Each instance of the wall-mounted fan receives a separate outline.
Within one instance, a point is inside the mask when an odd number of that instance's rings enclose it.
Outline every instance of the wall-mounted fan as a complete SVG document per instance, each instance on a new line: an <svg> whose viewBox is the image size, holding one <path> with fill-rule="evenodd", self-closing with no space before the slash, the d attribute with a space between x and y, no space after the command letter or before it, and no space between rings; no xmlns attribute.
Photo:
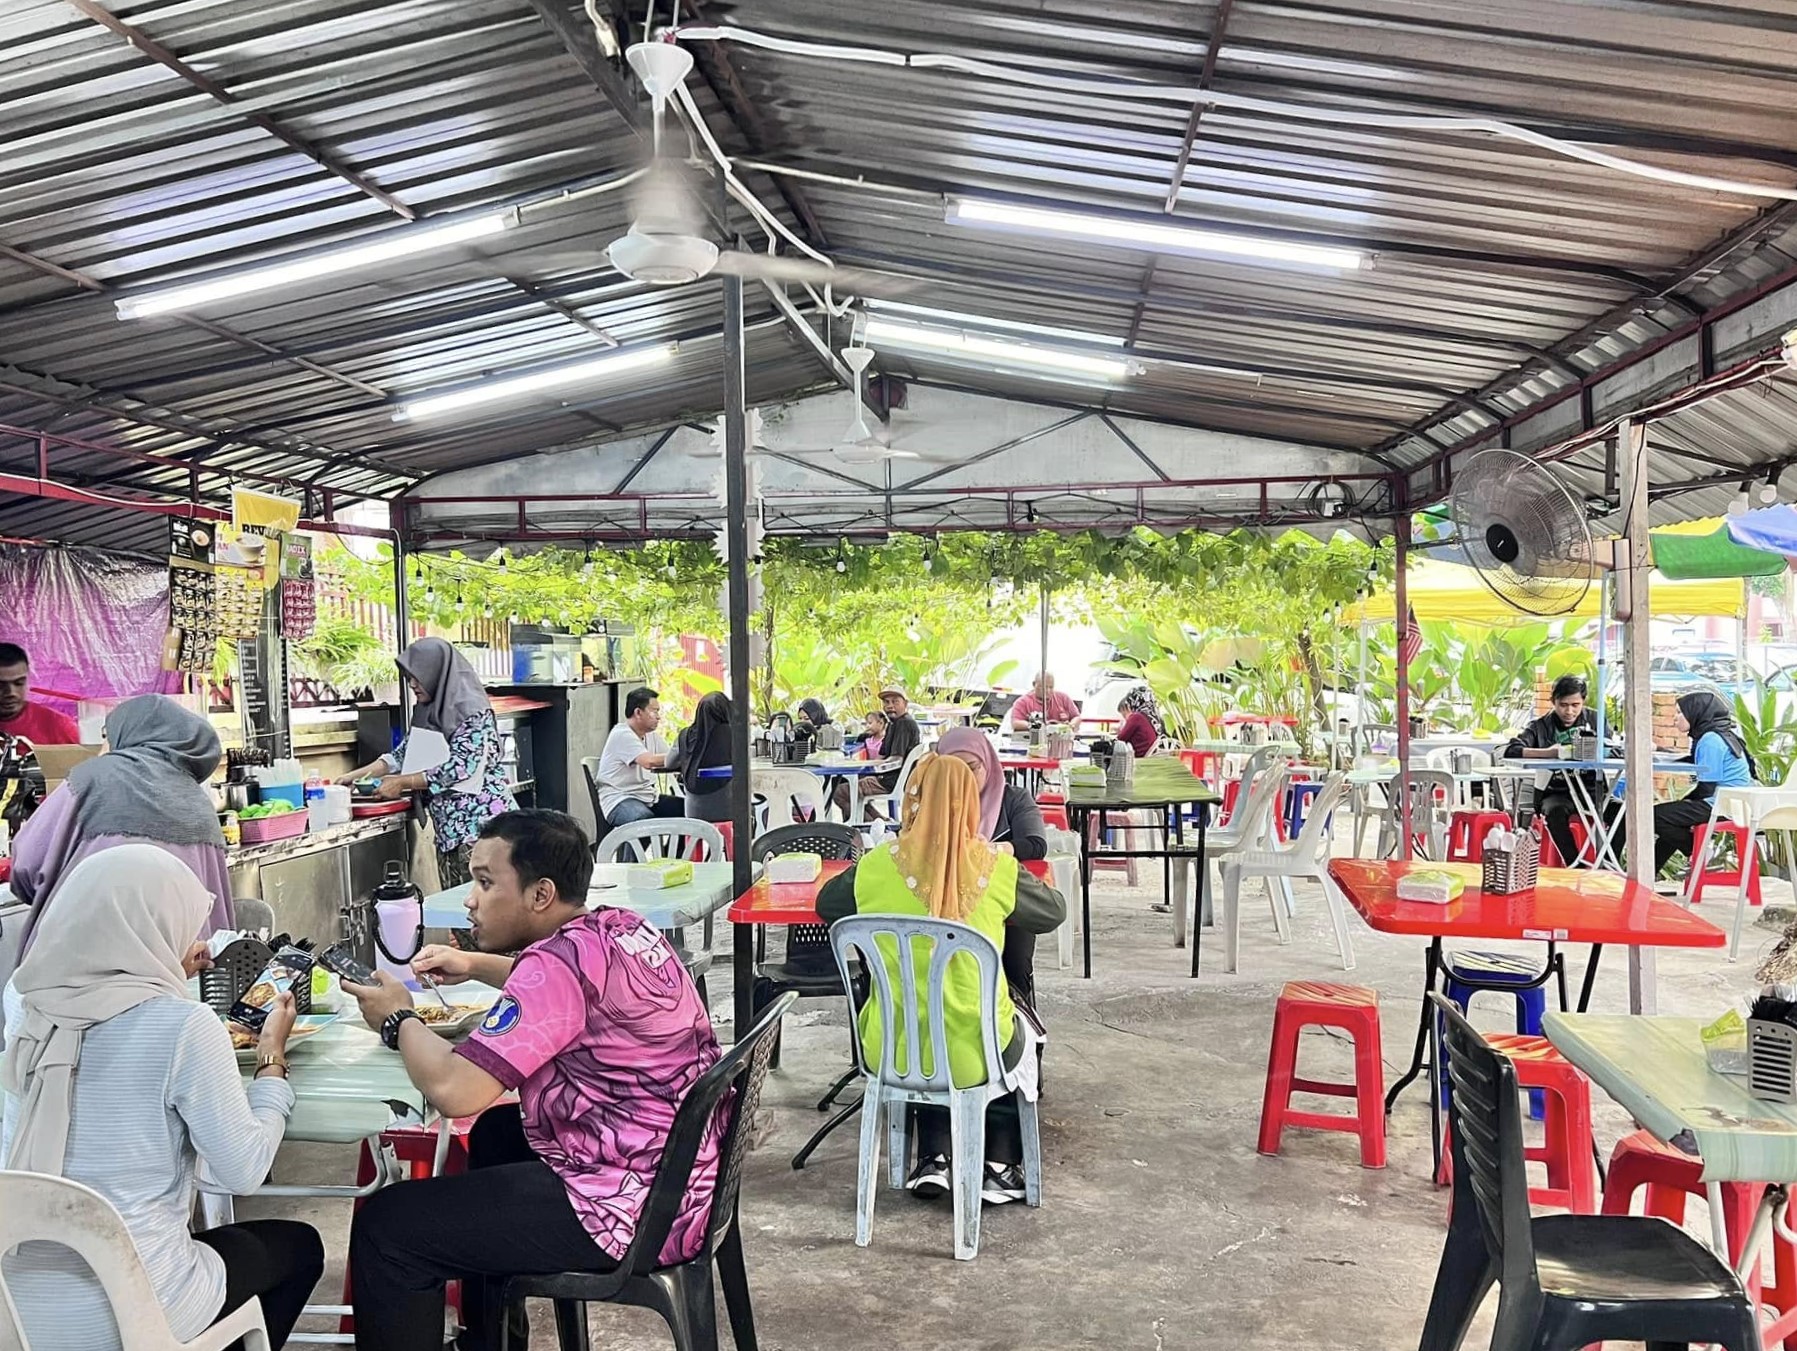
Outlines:
<svg viewBox="0 0 1797 1351"><path fill-rule="evenodd" d="M1571 613L1583 600L1595 575L1596 557L1584 508L1553 471L1537 461L1509 450L1493 449L1474 454L1455 477L1450 508L1457 536L1474 568L1494 594L1521 612L1544 617Z"/></svg>

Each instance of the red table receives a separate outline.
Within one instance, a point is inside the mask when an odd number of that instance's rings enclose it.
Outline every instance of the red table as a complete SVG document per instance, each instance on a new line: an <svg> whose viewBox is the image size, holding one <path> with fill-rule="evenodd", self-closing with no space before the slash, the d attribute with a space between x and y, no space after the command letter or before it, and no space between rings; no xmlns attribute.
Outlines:
<svg viewBox="0 0 1797 1351"><path fill-rule="evenodd" d="M1725 932L1625 875L1595 870L1540 869L1538 886L1531 892L1489 895L1480 888L1482 868L1474 864L1337 859L1330 863L1330 874L1354 909L1375 931L1428 937L1421 1019L1412 1064L1386 1095L1387 1112L1403 1089L1420 1075L1425 1063L1439 1064L1429 998L1442 971L1443 938L1531 940L1548 944L1548 959L1539 978L1525 986L1510 984L1488 987L1508 991L1537 987L1557 977L1561 1008L1567 1009L1566 967L1559 943L1591 944L1577 1011L1586 1011L1604 945L1720 948L1727 944ZM1453 871L1467 877L1466 891L1447 905L1399 900L1395 887L1405 872L1424 869ZM1440 1172L1440 1094L1432 1092L1435 1157Z"/></svg>
<svg viewBox="0 0 1797 1351"><path fill-rule="evenodd" d="M816 924L822 922L816 911L816 895L827 881L847 870L851 865L845 861L824 861L819 877L812 882L773 884L764 879L759 880L733 903L726 914L732 924L753 925L779 925ZM1024 861L1020 866L1039 878L1052 881L1052 872L1046 860Z"/></svg>

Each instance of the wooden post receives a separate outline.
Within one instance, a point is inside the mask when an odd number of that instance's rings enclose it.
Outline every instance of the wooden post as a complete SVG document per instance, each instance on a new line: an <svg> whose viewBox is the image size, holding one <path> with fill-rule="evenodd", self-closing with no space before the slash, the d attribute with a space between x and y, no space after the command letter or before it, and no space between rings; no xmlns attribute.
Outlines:
<svg viewBox="0 0 1797 1351"><path fill-rule="evenodd" d="M1621 504L1626 555L1617 558L1618 580L1612 591L1618 618L1624 621L1623 646L1626 683L1625 726L1626 818L1630 876L1650 889L1654 881L1654 839L1652 809L1652 775L1653 739L1650 671L1649 528L1648 458L1645 425L1627 418L1617 430L1617 447L1623 473ZM1633 945L1629 949L1630 1012L1651 1014L1657 1010L1655 949Z"/></svg>

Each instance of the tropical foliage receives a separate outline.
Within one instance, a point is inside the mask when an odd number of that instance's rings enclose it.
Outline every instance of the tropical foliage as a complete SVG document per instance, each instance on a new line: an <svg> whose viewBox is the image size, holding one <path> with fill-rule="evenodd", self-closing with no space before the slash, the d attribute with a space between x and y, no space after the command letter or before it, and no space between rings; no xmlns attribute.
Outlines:
<svg viewBox="0 0 1797 1351"><path fill-rule="evenodd" d="M1510 728L1532 712L1537 671L1546 668L1550 678L1591 661L1587 649L1563 637L1563 626L1529 622L1506 627L1462 625L1447 621L1419 621L1423 642L1416 660L1410 664L1411 713L1444 730L1481 734ZM1390 641L1369 646L1369 722L1395 722L1396 652Z"/></svg>

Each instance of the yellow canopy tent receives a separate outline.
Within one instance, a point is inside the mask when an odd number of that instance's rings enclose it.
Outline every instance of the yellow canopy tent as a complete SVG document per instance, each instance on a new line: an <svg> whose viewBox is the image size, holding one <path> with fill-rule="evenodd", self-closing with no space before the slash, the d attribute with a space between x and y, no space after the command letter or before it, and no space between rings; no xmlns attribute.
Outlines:
<svg viewBox="0 0 1797 1351"><path fill-rule="evenodd" d="M1488 624L1526 622L1531 618L1502 601L1469 566L1423 559L1408 571L1408 599L1419 620L1447 620ZM1740 618L1744 612L1745 583L1740 577L1710 580L1670 581L1656 571L1650 578L1650 612L1656 617L1726 616ZM1388 622L1394 618L1395 596L1389 590L1347 607L1342 615L1345 623ZM1594 618L1598 615L1599 588L1595 580L1579 606L1571 614L1555 618Z"/></svg>

